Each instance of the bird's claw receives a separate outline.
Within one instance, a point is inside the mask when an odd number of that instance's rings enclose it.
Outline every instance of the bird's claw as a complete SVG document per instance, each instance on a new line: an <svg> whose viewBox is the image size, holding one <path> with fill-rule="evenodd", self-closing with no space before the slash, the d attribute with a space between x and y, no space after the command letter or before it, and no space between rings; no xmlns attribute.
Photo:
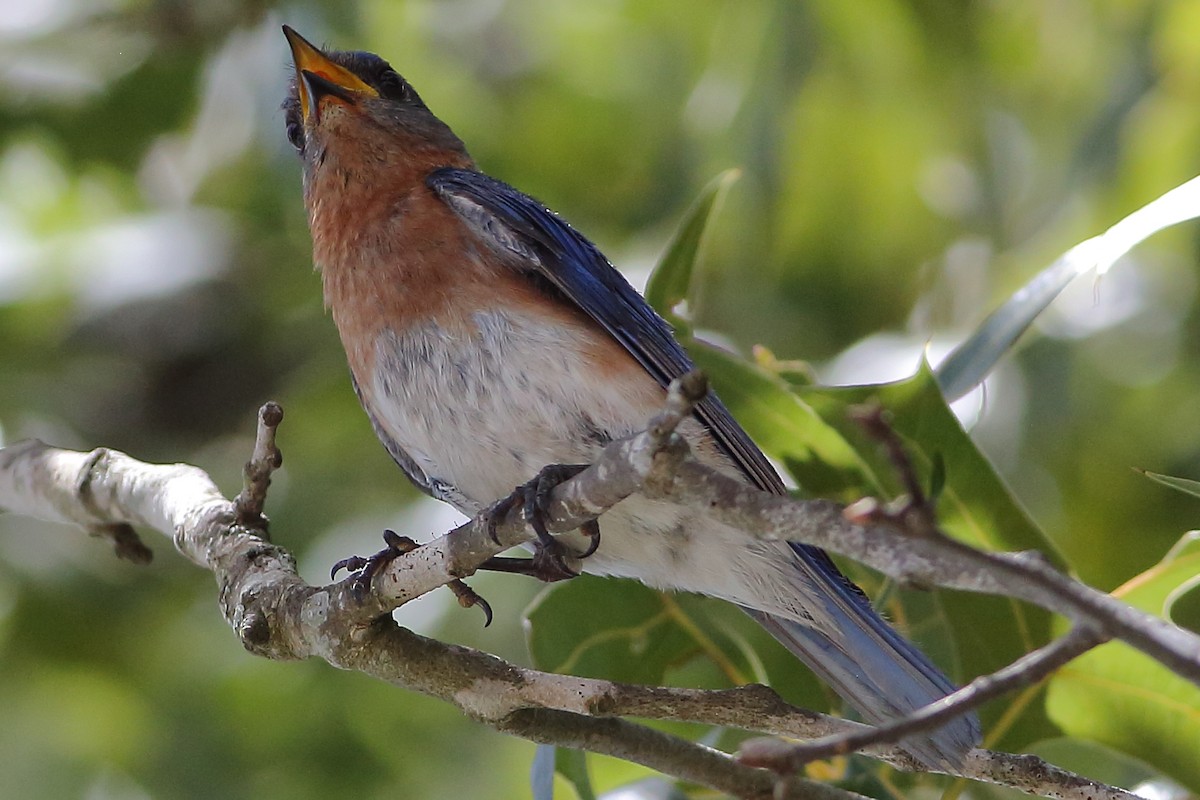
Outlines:
<svg viewBox="0 0 1200 800"><path fill-rule="evenodd" d="M591 520L581 526L580 531L589 537L589 545L583 552L578 554L575 558L582 559L586 559L596 552L600 544L600 531L598 522L595 520Z"/></svg>
<svg viewBox="0 0 1200 800"><path fill-rule="evenodd" d="M360 556L355 555L339 560L332 565L330 573L330 579L335 580L339 572L343 570L350 572L356 572L364 568L369 563L370 559Z"/></svg>
<svg viewBox="0 0 1200 800"><path fill-rule="evenodd" d="M567 571L576 575L579 573L567 567L564 557L567 553L566 545L547 531L545 519L553 490L560 484L584 471L589 465L552 464L544 467L534 479L526 486L531 488L525 494L525 514L538 537L534 557L535 561L547 550L545 557L557 562ZM596 552L600 543L600 528L594 519L580 526L580 531L589 537L589 546L581 553L571 555L576 559L587 558Z"/></svg>
<svg viewBox="0 0 1200 800"><path fill-rule="evenodd" d="M499 545L496 529L500 521L519 504L537 537L534 543L534 553L532 559L493 558L483 564L481 568L529 575L545 582L557 581L579 576L579 570L570 567L568 559L577 560L589 557L596 552L600 543L600 527L594 519L579 528L589 539L588 547L581 553L572 553L564 543L548 531L545 520L552 493L555 487L586 469L588 465L553 464L544 467L534 479L516 488L512 494L495 504L489 512L487 522L488 536Z"/></svg>
<svg viewBox="0 0 1200 800"><path fill-rule="evenodd" d="M490 626L493 620L493 612L489 603L480 595L461 580L454 580L447 585L455 595L461 608L469 608L475 606L479 606L485 615L485 628Z"/></svg>
<svg viewBox="0 0 1200 800"><path fill-rule="evenodd" d="M373 578L398 557L417 549L418 545L412 538L400 536L390 529L384 529L383 536L386 547L369 557L353 556L337 561L331 568L331 580L344 568L353 574L350 590L356 601L362 602L368 592ZM455 579L447 584L458 600L460 606L464 608L479 606L485 615L485 627L489 627L493 619L492 608L488 602L461 580Z"/></svg>
<svg viewBox="0 0 1200 800"><path fill-rule="evenodd" d="M497 529L500 522L520 503L524 503L524 495L529 484L520 485L509 495L493 504L487 512L486 529L488 536L494 544L500 545Z"/></svg>
<svg viewBox="0 0 1200 800"><path fill-rule="evenodd" d="M354 555L336 562L331 569L330 578L335 579L338 573L344 569L352 573L350 589L355 600L361 602L369 591L373 578L398 557L415 549L418 545L414 540L399 535L390 529L383 532L385 547L369 557Z"/></svg>

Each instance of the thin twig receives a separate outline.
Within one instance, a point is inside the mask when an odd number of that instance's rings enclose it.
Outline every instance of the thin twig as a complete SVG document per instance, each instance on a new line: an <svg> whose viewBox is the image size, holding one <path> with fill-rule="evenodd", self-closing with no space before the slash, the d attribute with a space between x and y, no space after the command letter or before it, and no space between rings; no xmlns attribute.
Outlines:
<svg viewBox="0 0 1200 800"><path fill-rule="evenodd" d="M1079 626L1061 638L1026 655L1000 670L977 678L949 695L893 722L873 728L825 737L810 742L784 743L776 739L753 739L743 743L738 759L749 765L768 768L784 774L796 772L809 762L859 751L869 746L899 742L912 734L936 728L1005 693L1038 682L1063 665L1108 640L1093 629Z"/></svg>
<svg viewBox="0 0 1200 800"><path fill-rule="evenodd" d="M254 449L250 460L246 462L243 470L244 486L234 501L237 524L267 532L267 520L263 512L272 473L282 466L282 454L276 445L276 431L283 418L283 411L280 405L270 400L260 408Z"/></svg>
<svg viewBox="0 0 1200 800"><path fill-rule="evenodd" d="M844 506L827 500L800 501L763 493L690 458L681 464L669 491L648 496L691 507L703 507L711 517L764 540L801 542L853 558L905 584L944 587L1022 599L1069 618L1073 623L1098 628L1111 638L1119 638L1164 664L1181 676L1200 685L1200 636L1075 580L1054 568L1037 552L985 553L953 538L912 536L889 524L862 524L846 519Z"/></svg>
<svg viewBox="0 0 1200 800"><path fill-rule="evenodd" d="M926 497L915 469L885 409L876 402L869 404L852 407L848 413L852 420L859 424L870 438L882 445L907 495L907 502L916 507L925 507Z"/></svg>

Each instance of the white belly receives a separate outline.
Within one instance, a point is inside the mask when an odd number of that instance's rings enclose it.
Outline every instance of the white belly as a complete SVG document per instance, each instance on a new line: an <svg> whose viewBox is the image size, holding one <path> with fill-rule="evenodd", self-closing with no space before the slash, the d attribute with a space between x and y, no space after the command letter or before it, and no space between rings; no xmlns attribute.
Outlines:
<svg viewBox="0 0 1200 800"><path fill-rule="evenodd" d="M369 392L371 410L386 434L430 477L455 487L459 509L472 516L536 475L545 465L590 463L607 442L643 429L664 394L634 390L599 379L584 357L587 330L551 325L506 310L475 313L475 337L455 335L433 323L401 334L387 333L377 341L375 378ZM681 507L636 496L617 505L601 518L601 548L581 565L589 572L634 577L657 587L693 590L745 603L745 573L761 573L771 559L745 535ZM683 431L690 439L701 435L701 424L689 420Z"/></svg>
<svg viewBox="0 0 1200 800"><path fill-rule="evenodd" d="M513 312L489 310L472 315L476 335L468 337L431 323L402 334L384 333L376 344L376 370L370 393L372 410L386 431L427 474L454 485L470 505L461 510L471 514L506 494L550 463L588 463L608 441L642 428L654 410L644 397L632 397L626 389L597 380L585 360L587 329L552 325Z"/></svg>

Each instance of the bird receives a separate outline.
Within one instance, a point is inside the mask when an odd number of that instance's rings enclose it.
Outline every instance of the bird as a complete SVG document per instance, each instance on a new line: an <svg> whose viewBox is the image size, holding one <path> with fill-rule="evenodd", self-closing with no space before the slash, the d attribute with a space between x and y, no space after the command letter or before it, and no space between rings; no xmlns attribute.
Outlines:
<svg viewBox="0 0 1200 800"><path fill-rule="evenodd" d="M695 368L670 328L593 244L544 204L481 171L456 133L430 110L411 84L378 55L362 51L323 50L284 25L296 72L283 105L287 137L299 155L314 265L320 274L324 298L344 348L355 392L387 452L417 488L473 517L544 474L548 465L587 465L610 443L639 431L664 403L669 382ZM873 724L901 717L952 692L956 687L921 651L892 628L822 550L799 543L759 541L694 509L634 494L601 515L596 528L536 544L540 565L634 579L654 588L715 596L742 608ZM710 392L678 429L699 460L762 491L784 495L786 484L716 395ZM977 717L966 713L937 730L903 739L900 747L929 768L954 770L981 738Z"/></svg>

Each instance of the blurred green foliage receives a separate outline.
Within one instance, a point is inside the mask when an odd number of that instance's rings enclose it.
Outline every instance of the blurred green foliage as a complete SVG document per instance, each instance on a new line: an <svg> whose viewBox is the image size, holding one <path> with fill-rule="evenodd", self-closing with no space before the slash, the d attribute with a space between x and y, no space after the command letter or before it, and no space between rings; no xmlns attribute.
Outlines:
<svg viewBox="0 0 1200 800"><path fill-rule="evenodd" d="M1200 785L1200 760L1196 759L1200 728L1200 687L1178 676L1155 661L1121 643L1109 643L1066 666L1050 680L1046 711L1067 733L1103 742L1154 763L1160 763L1181 781L1194 788ZM1200 572L1200 548L1194 542L1173 552L1171 558L1135 578L1113 593L1136 608L1164 615L1170 612L1171 596L1184 587L1194 588ZM1172 615L1182 625L1185 621Z"/></svg>
<svg viewBox="0 0 1200 800"><path fill-rule="evenodd" d="M269 499L274 533L314 583L344 554L373 551L385 525L420 536L443 530L449 518L417 499L375 440L354 398L311 264L298 176L277 109L290 74L282 21L318 42L382 53L459 133L483 168L558 208L636 281L644 278L696 196L723 169L740 168L692 281L687 316L698 335L744 353L761 343L774 376L745 401L789 414L797 434L840 423L819 413L822 393L813 389L808 412L790 395L767 392L770 382L874 383L914 372L926 341L943 350L1056 255L1200 170L1200 5L1186 1L749 0L745 2L481 0L262 3L41 0L7 8L0 27L6 62L0 76L0 422L4 440L34 435L68 447L116 446L144 459L195 462L235 492L259 402L274 397L288 412L280 437L287 461ZM534 746L484 731L445 706L316 663L270 664L243 653L218 616L211 579L158 542L155 565L134 569L72 531L0 517L0 797L526 797ZM1196 227L1158 235L1094 286L1081 279L992 378L982 404L957 406L978 443L1062 558L1086 581L1109 590L1153 567L1198 514L1194 498L1153 484L1129 468L1200 477L1200 378ZM482 576L473 583L496 606L497 624L486 631L439 592L402 611L404 624L529 664L519 616L537 589L518 579ZM947 636L959 597L908 598L903 623L948 669L960 664ZM1041 693L1000 701L984 717L1034 719L1014 744L1065 753L1041 711ZM682 597L700 629L731 644L747 674L757 674L725 610ZM828 492L846 489L868 450L822 438ZM1090 734L1063 721L1086 678L1110 667L1099 652L1065 676L1050 716L1076 738ZM597 791L646 775L632 765L589 759ZM762 443L799 472L810 455L777 428ZM698 660L672 665L667 678L702 686L726 678ZM1106 770L1111 760L1076 747L1070 767ZM962 646L993 664L986 627ZM949 492L964 476L945 451ZM799 696L821 699L797 665Z"/></svg>

